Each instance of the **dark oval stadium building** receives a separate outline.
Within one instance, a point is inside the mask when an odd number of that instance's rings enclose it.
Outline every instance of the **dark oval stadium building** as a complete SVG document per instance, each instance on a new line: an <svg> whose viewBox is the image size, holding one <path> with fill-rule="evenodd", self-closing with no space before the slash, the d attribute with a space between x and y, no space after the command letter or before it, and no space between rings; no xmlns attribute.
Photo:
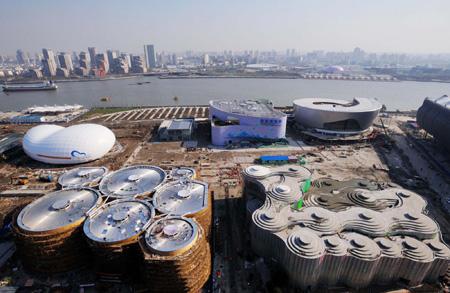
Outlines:
<svg viewBox="0 0 450 293"><path fill-rule="evenodd" d="M441 142L448 151L450 151L450 97L446 95L436 99L425 98L422 106L418 109L417 116L417 123L437 140Z"/></svg>

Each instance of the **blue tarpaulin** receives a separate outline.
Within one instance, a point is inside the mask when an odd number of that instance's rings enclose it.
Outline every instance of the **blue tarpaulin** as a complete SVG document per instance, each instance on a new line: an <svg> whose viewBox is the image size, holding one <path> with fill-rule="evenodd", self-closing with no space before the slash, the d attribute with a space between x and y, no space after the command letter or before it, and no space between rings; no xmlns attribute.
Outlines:
<svg viewBox="0 0 450 293"><path fill-rule="evenodd" d="M287 156L273 156L268 155L264 156L261 156L260 158L261 162L274 161L288 161L289 159L289 157Z"/></svg>

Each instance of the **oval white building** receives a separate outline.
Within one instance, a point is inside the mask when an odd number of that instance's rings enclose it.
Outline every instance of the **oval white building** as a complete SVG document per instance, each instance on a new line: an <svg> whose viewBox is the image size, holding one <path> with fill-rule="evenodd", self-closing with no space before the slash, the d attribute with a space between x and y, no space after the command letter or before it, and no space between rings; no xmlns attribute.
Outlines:
<svg viewBox="0 0 450 293"><path fill-rule="evenodd" d="M361 98L355 98L351 101L335 99L319 98L307 98L303 99L298 99L293 102L295 120L299 124L306 128L315 130L320 132L339 133L347 133L349 134L362 132L366 130L372 125L382 106L379 102L371 99Z"/></svg>
<svg viewBox="0 0 450 293"><path fill-rule="evenodd" d="M35 160L51 164L77 164L92 161L101 158L112 148L115 143L115 135L111 130L101 125L95 124L81 124L71 126L66 128L58 125L41 125L31 128L25 135L23 139L23 148L26 154Z"/></svg>

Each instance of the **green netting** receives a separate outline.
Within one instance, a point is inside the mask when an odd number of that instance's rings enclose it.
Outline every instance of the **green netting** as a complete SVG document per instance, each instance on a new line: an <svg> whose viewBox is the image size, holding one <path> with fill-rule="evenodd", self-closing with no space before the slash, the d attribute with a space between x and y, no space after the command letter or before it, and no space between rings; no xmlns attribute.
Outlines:
<svg viewBox="0 0 450 293"><path fill-rule="evenodd" d="M303 205L303 200L304 199L300 198L296 205L296 209L301 209Z"/></svg>
<svg viewBox="0 0 450 293"><path fill-rule="evenodd" d="M311 179L308 179L303 183L302 188L302 192L305 193L308 191L309 191L309 190L311 186Z"/></svg>

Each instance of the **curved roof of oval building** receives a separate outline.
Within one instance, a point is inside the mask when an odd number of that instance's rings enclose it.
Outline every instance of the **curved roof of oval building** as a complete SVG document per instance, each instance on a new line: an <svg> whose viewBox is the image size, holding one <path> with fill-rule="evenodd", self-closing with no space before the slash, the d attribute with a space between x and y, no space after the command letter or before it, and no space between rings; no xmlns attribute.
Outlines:
<svg viewBox="0 0 450 293"><path fill-rule="evenodd" d="M115 135L110 129L98 124L77 124L66 128L58 125L41 125L31 128L25 135L23 139L23 148L26 154L35 160L51 164L73 164L82 163L98 159L105 155L114 145L115 141Z"/></svg>
<svg viewBox="0 0 450 293"><path fill-rule="evenodd" d="M372 99L362 98L355 98L351 101L338 99L322 98L305 98L301 99L293 100L294 107L298 107L307 108L314 110L326 111L335 112L347 112L351 113L360 112L371 112L380 110L382 106L378 101Z"/></svg>

